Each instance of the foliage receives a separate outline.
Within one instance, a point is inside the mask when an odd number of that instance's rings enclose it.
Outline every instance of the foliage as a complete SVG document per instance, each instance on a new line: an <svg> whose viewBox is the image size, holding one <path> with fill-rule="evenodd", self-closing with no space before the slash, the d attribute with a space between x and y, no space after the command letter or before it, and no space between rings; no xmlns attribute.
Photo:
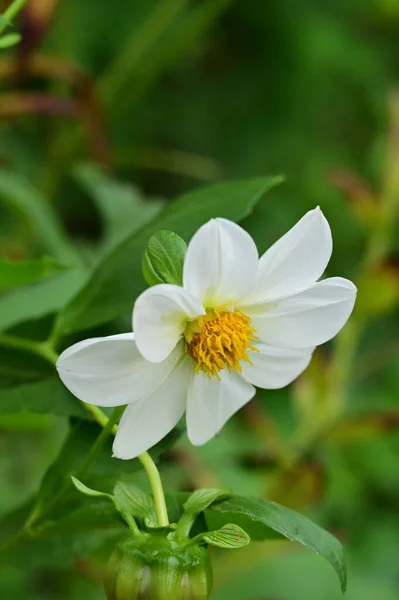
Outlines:
<svg viewBox="0 0 399 600"><path fill-rule="evenodd" d="M104 596L99 584L110 549L127 535L126 512L149 530L155 523L153 500L137 461L118 461L111 457L111 441L103 439L90 461L86 460L102 431L86 408L62 386L53 370L57 353L77 340L130 330L132 303L146 285L141 272L145 248L151 261L151 277L176 282L180 277L185 245L197 228L211 217L223 216L240 222L254 238L261 253L307 211L319 203L332 226L335 246L328 274L353 277L360 291L355 314L336 341L317 351L307 372L288 389L260 391L252 404L238 414L218 438L201 448L192 448L178 429L152 451L165 481L170 521L210 545L243 548L232 552L213 551L215 578L212 600L236 599L339 600L340 591L329 565L279 538L287 537L327 557L346 587L341 542L347 549L349 572L348 600L394 600L398 594L397 540L399 536L397 459L399 450L398 273L397 265L399 173L397 168L399 119L397 48L399 10L395 1L328 0L319 7L312 0L242 3L231 0L121 0L117 3L71 0L29 0L22 14L1 11L0 192L0 532L1 556L0 587L5 595L20 600L101 600ZM86 497L73 487L71 475L88 488L101 491L106 497Z"/></svg>

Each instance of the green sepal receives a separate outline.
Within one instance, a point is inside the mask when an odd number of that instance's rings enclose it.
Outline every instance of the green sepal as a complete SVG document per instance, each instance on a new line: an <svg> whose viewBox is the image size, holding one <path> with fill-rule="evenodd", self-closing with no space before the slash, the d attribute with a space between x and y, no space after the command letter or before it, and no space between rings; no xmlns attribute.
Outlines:
<svg viewBox="0 0 399 600"><path fill-rule="evenodd" d="M251 538L246 531L237 525L232 523L224 525L221 529L202 534L202 540L212 546L224 549L238 549L246 546L251 542Z"/></svg>
<svg viewBox="0 0 399 600"><path fill-rule="evenodd" d="M182 507L184 511L178 523L176 533L176 539L188 539L192 528L199 514L215 503L230 499L233 495L232 491L228 489L201 488L201 489L194 491L189 497Z"/></svg>
<svg viewBox="0 0 399 600"><path fill-rule="evenodd" d="M114 488L114 500L117 510L123 515L125 514L145 520L147 526L156 526L157 521L154 502L152 497L144 492L134 484L128 481L128 478L117 482Z"/></svg>
<svg viewBox="0 0 399 600"><path fill-rule="evenodd" d="M143 257L142 268L143 275L145 280L149 286L165 283L178 285L182 285L184 259L185 257L187 246L184 240L175 233L167 230L160 230L151 236L149 240Z"/></svg>
<svg viewBox="0 0 399 600"><path fill-rule="evenodd" d="M108 498L113 501L114 501L114 497L112 495L90 488L84 484L79 480L73 476L71 476L71 478L72 482L77 490L83 494L88 496L95 497L104 497Z"/></svg>
<svg viewBox="0 0 399 600"><path fill-rule="evenodd" d="M90 488L71 475L72 481L78 491L88 496L97 497L105 497L112 501L116 509L123 519L134 533L137 533L138 529L135 519L140 519L145 528L152 529L165 529L163 528L158 528L155 506L153 498L144 492L126 477L117 481L113 489L113 495ZM168 526L167 531L174 530L177 526L176 524Z"/></svg>
<svg viewBox="0 0 399 600"><path fill-rule="evenodd" d="M230 499L233 495L232 490L226 489L202 488L192 493L183 506L185 514L186 513L197 515L216 502L219 502Z"/></svg>

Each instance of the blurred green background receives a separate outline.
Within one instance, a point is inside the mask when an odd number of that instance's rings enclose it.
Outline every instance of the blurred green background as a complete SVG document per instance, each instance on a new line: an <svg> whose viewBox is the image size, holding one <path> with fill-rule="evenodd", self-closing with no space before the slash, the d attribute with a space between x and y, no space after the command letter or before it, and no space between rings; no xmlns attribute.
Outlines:
<svg viewBox="0 0 399 600"><path fill-rule="evenodd" d="M399 102L399 2L395 0L248 0L30 0L16 27L24 36L21 44L0 54L0 255L14 261L50 256L40 285L0 290L0 331L6 335L44 341L50 333L55 313L75 294L90 271L116 244L159 212L170 199L197 186L218 181L283 173L287 181L269 193L242 224L254 237L261 253L311 208L320 205L332 227L335 247L328 274L353 278L359 285L358 309L338 341L318 351L308 372L288 389L262 393L226 427L222 434L203 448L192 449L184 438L164 456L163 469L167 488L188 490L197 485L231 485L237 492L266 496L303 512L340 537L347 549L349 568L348 600L393 600L399 598L399 365L398 290ZM67 431L67 418L28 409L18 387L48 378L53 370L44 360L5 343L0 334L0 518L4 518L38 489L42 476L57 454ZM331 567L315 556L288 543L257 544L227 555L214 554L215 588L211 600L339 600L339 586ZM40 561L37 546L25 545L18 565L6 561L0 573L0 598L47 600L103 600L99 557L82 555L63 562L62 550ZM131 314L123 313L115 320L89 331L89 336L127 330ZM59 349L86 336L85 331L61 342ZM295 461L285 460L295 450Z"/></svg>

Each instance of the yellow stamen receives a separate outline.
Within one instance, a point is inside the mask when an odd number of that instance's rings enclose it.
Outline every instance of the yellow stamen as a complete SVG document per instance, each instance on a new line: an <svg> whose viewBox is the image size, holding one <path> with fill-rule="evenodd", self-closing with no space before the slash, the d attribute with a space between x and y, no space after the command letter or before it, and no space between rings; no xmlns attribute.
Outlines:
<svg viewBox="0 0 399 600"><path fill-rule="evenodd" d="M252 327L250 318L238 311L224 311L217 313L213 311L191 323L187 327L184 334L186 341L186 351L196 363L196 372L204 371L210 379L212 375L220 380L219 372L226 367L230 370L242 371L240 360L252 364L248 356L247 350L258 351L250 342L255 339L256 330Z"/></svg>

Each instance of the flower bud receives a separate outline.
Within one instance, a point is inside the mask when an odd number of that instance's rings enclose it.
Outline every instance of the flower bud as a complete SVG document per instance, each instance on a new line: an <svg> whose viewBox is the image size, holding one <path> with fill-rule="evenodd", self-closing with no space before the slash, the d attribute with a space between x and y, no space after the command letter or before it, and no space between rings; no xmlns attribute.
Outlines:
<svg viewBox="0 0 399 600"><path fill-rule="evenodd" d="M206 600L210 595L212 583L212 574L210 562L207 550L203 547L197 546L184 547L161 536L155 534L141 539L136 538L123 541L117 545L109 561L105 577L105 589L108 600Z"/></svg>

